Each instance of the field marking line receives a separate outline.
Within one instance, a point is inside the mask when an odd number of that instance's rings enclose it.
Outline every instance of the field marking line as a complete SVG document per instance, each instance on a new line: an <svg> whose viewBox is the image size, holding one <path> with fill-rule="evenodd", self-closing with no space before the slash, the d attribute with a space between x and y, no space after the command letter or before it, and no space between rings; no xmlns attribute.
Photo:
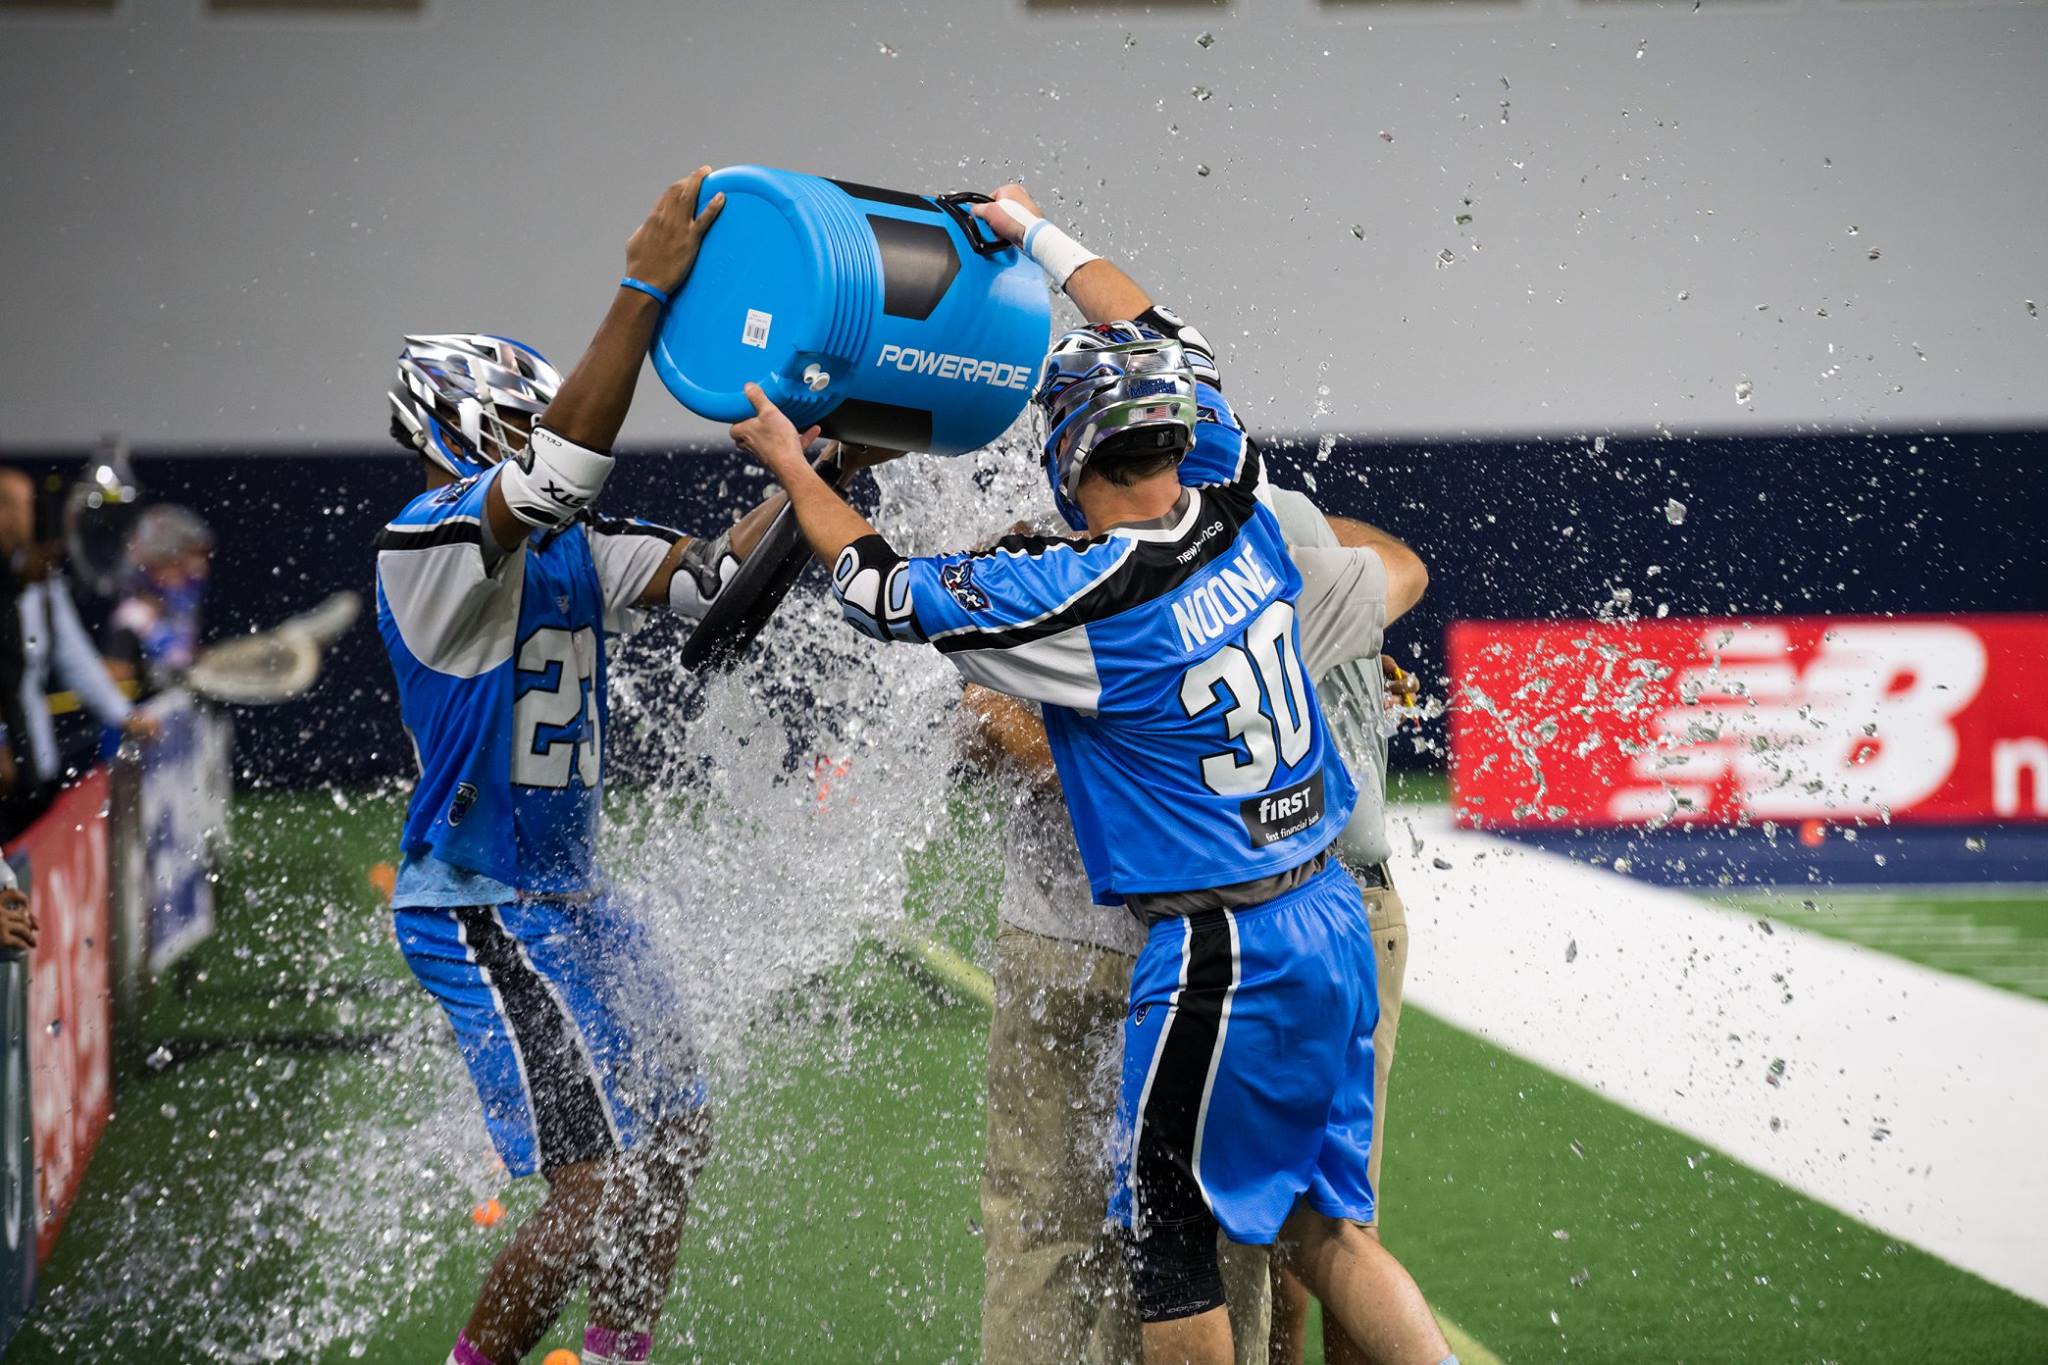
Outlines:
<svg viewBox="0 0 2048 1365"><path fill-rule="evenodd" d="M2034 941L2022 938L2017 931L2001 926L1941 925L1866 925L1852 922L1814 931L1874 944L1911 944L1973 947L1991 950L2008 951Z"/></svg>
<svg viewBox="0 0 2048 1365"><path fill-rule="evenodd" d="M1949 969L1964 969L1974 967L2036 967L2048 960L2042 953L2015 953L1997 945L1987 945L1983 947L1941 945L1931 946L1916 956L1925 965Z"/></svg>
<svg viewBox="0 0 2048 1365"><path fill-rule="evenodd" d="M2037 993L2048 992L2048 972L2012 967L1991 967L1981 973L1982 978L2015 989Z"/></svg>
<svg viewBox="0 0 2048 1365"><path fill-rule="evenodd" d="M891 936L896 946L955 996L992 1010L996 1001L992 977L973 961L901 924L892 927Z"/></svg>
<svg viewBox="0 0 2048 1365"><path fill-rule="evenodd" d="M1504 1365L1502 1358L1492 1352L1440 1312L1432 1308L1433 1313L1452 1350L1462 1365Z"/></svg>
<svg viewBox="0 0 2048 1365"><path fill-rule="evenodd" d="M1897 908L1824 907L1815 911L1798 910L1771 914L1773 919L1803 927L1808 923L1929 925L1953 922L1965 916L1958 912L1943 913L1928 909Z"/></svg>
<svg viewBox="0 0 2048 1365"><path fill-rule="evenodd" d="M1770 935L1750 916L1522 844L1455 828L1447 812L1409 809L1392 816L1396 871L1412 931L1407 996L1438 1017L1719 1151L1811 1198L2038 1302L2048 1303L2048 1164L2039 1160L2039 1137L2048 1121L2048 1003L1776 918ZM1792 1068L1784 1086L1762 1083L1771 1062L1782 1057Z"/></svg>
<svg viewBox="0 0 2048 1365"><path fill-rule="evenodd" d="M1954 885L1901 883L1882 891L1851 886L1816 886L1776 892L1786 899L1825 900L1849 904L1919 904L1954 901L2040 901L2042 910L2048 911L2048 885L2036 883L1959 883ZM1746 892L1762 899L1772 897L1770 892Z"/></svg>
<svg viewBox="0 0 2048 1365"><path fill-rule="evenodd" d="M993 1010L995 992L992 977L972 961L905 926L898 925L892 930L892 938L913 964L927 972L954 995ZM1461 1365L1504 1365L1501 1357L1488 1349L1436 1309L1431 1309Z"/></svg>

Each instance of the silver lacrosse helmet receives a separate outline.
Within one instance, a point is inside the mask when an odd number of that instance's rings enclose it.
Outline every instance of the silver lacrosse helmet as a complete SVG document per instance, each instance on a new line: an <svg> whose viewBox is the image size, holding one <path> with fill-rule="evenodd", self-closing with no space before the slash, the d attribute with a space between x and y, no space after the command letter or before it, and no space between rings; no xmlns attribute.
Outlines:
<svg viewBox="0 0 2048 1365"><path fill-rule="evenodd" d="M488 334L407 335L389 398L394 415L393 434L457 478L467 478L525 450L533 424L558 392L562 378L538 351L518 341Z"/></svg>
<svg viewBox="0 0 2048 1365"><path fill-rule="evenodd" d="M1182 344L1143 324L1125 321L1099 324L1065 333L1047 355L1034 398L1046 419L1045 460L1056 494L1070 501L1089 463L1108 453L1120 458L1183 453L1193 445L1198 417L1195 376Z"/></svg>

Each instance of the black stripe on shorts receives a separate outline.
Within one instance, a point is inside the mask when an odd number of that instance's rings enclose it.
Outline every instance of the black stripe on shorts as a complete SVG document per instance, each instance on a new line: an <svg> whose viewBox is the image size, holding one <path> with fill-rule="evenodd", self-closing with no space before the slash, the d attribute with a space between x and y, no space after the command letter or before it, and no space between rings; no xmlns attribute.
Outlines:
<svg viewBox="0 0 2048 1365"><path fill-rule="evenodd" d="M515 941L488 907L466 907L455 910L470 948L496 988L524 1068L541 1170L612 1156L617 1151L600 1087L572 1023L540 974L528 964Z"/></svg>
<svg viewBox="0 0 2048 1365"><path fill-rule="evenodd" d="M1159 1049L1137 1129L1132 1178L1134 1224L1141 1231L1150 1224L1170 1226L1211 1217L1193 1170L1195 1144L1213 1060L1221 1038L1224 1007L1236 982L1232 927L1226 911L1216 910L1190 915L1185 965Z"/></svg>

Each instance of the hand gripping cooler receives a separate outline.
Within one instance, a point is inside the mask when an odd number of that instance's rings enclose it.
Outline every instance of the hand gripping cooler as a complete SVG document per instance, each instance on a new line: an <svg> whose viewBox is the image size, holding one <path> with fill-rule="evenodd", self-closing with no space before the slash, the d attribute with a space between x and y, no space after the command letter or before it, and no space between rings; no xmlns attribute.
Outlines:
<svg viewBox="0 0 2048 1365"><path fill-rule="evenodd" d="M1050 302L1043 274L1031 260L1002 242L964 207L985 196L911 194L752 165L719 169L702 183L700 203L723 191L724 210L704 241L692 275L667 310L650 352L657 373L679 402L705 418L731 423L753 414L743 385L757 382L800 429L819 424L829 437L950 456L985 446L1006 431L1029 398L1050 337Z"/></svg>

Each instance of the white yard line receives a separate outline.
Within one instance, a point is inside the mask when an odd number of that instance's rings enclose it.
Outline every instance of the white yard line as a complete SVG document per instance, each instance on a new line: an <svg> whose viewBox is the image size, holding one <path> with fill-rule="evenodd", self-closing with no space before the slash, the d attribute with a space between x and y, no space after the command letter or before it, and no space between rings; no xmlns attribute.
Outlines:
<svg viewBox="0 0 2048 1365"><path fill-rule="evenodd" d="M1952 970L2009 967L2037 966L2048 958L2039 951L2016 951L2012 948L1995 945L1977 946L1957 946L1929 947L1917 954L1917 958L1929 966Z"/></svg>
<svg viewBox="0 0 2048 1365"><path fill-rule="evenodd" d="M2035 967L1995 967L1984 969L1980 974L1983 979L2015 989L2038 993L2048 990L2048 971Z"/></svg>
<svg viewBox="0 0 2048 1365"><path fill-rule="evenodd" d="M2048 1122L2048 1004L1779 921L1769 935L1751 918L1559 856L1454 828L1442 808L1402 806L1390 813L1397 872L1413 933L1407 995L1428 1010L1652 1119L1683 1131L1805 1194L2037 1301L2048 1304L2048 1164L2039 1157ZM1765 1081L1775 1059L1787 1063L1781 1085Z"/></svg>
<svg viewBox="0 0 2048 1365"><path fill-rule="evenodd" d="M1924 925L1869 924L1852 921L1836 923L1826 930L1813 930L1875 943L1920 944L1929 945L1940 944L1994 951L2010 958L2022 941L2017 931L2003 926L1978 926L1970 924Z"/></svg>
<svg viewBox="0 0 2048 1365"><path fill-rule="evenodd" d="M1957 914L1923 909L1865 909L1858 907L1831 907L1816 912L1798 911L1772 914L1774 919L1800 926L1810 923L1823 924L1924 925L1956 923ZM1748 907L1734 907L1740 912L1748 911Z"/></svg>
<svg viewBox="0 0 2048 1365"><path fill-rule="evenodd" d="M1961 901L1976 900L1999 901L2024 900L2048 896L2048 887L2040 883L1988 883L1948 884L1902 884L1880 891L1855 886L1788 888L1781 893L1789 900L1816 899L1845 905L1924 904L1930 901Z"/></svg>

